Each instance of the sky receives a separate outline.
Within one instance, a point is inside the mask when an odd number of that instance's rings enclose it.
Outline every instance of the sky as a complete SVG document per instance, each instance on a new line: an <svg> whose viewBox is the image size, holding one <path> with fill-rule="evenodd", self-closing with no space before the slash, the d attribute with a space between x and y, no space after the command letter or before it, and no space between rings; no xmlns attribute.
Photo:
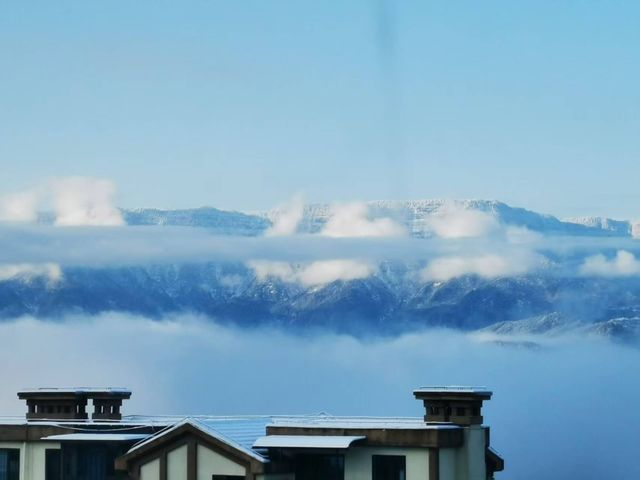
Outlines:
<svg viewBox="0 0 640 480"><path fill-rule="evenodd" d="M205 205L246 210L268 209L299 193L312 202L449 197L494 199L559 216L604 215L620 218L638 218L640 163L640 48L640 3L629 1L581 1L393 2L389 0L238 2L202 1L60 2L3 1L0 5L0 193L30 188L46 179L77 175L109 179L118 187L117 202L121 207L191 207Z"/></svg>

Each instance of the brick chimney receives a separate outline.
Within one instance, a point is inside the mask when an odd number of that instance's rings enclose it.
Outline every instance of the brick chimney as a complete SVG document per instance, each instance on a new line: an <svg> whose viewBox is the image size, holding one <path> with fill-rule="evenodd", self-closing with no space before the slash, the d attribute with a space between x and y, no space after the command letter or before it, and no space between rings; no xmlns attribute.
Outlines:
<svg viewBox="0 0 640 480"><path fill-rule="evenodd" d="M493 393L484 387L450 386L428 386L417 389L413 392L416 399L422 400L425 408L425 414L424 419L426 423L450 423L458 425L479 425L483 424L482 409L483 401L489 400Z"/></svg>
<svg viewBox="0 0 640 480"><path fill-rule="evenodd" d="M88 419L86 408L88 400L93 400L94 409L92 420L121 420L122 416L120 410L123 400L129 399L132 391L122 388L94 388L78 387L76 388L42 388L21 390L18 394L19 399L26 400L28 409L26 416L27 420L84 420Z"/></svg>

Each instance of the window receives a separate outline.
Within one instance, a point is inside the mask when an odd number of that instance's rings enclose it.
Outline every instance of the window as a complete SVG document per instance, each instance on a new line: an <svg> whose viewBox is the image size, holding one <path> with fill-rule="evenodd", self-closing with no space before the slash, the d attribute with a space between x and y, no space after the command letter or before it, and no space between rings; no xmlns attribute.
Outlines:
<svg viewBox="0 0 640 480"><path fill-rule="evenodd" d="M295 480L344 480L344 456L340 455L320 454L304 454L296 457L295 466Z"/></svg>
<svg viewBox="0 0 640 480"><path fill-rule="evenodd" d="M61 450L57 449L45 449L45 480L61 480L62 476Z"/></svg>
<svg viewBox="0 0 640 480"><path fill-rule="evenodd" d="M459 416L464 416L465 414L465 408L461 407L457 407L456 410L456 415Z"/></svg>
<svg viewBox="0 0 640 480"><path fill-rule="evenodd" d="M372 480L406 480L406 456L378 455L372 455Z"/></svg>
<svg viewBox="0 0 640 480"><path fill-rule="evenodd" d="M0 449L0 480L19 480L20 449Z"/></svg>
<svg viewBox="0 0 640 480"><path fill-rule="evenodd" d="M440 413L440 408L438 407L430 407L430 414L433 415L439 415Z"/></svg>

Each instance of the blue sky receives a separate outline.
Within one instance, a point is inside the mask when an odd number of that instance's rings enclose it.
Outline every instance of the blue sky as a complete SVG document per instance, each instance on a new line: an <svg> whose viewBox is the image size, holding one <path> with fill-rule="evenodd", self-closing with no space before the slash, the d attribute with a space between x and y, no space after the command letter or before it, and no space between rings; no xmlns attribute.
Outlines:
<svg viewBox="0 0 640 480"><path fill-rule="evenodd" d="M85 175L112 179L117 184L119 205L178 207L210 205L226 208L255 209L270 207L301 191L311 201L462 197L492 198L558 215L599 214L635 218L639 216L640 140L640 2L543 1L393 2L383 0L325 1L59 2L1 2L0 16L0 193L20 189L54 176Z"/></svg>

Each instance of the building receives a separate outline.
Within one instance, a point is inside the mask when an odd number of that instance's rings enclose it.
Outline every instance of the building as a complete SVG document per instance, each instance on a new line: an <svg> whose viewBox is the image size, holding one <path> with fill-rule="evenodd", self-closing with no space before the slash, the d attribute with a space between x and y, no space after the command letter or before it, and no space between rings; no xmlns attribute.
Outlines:
<svg viewBox="0 0 640 480"><path fill-rule="evenodd" d="M33 389L20 391L17 395L28 404L26 416L18 418L0 418L0 480L107 480L124 479L149 480L487 480L504 467L503 461L490 446L489 427L483 425L482 406L493 394L484 388L458 387L427 387L414 390L414 396L424 404L424 417L410 418L337 417L326 415L296 416L208 416L180 417L158 416L122 416L122 403L132 395L128 389L112 388ZM93 408L90 419L86 409L90 401Z"/></svg>

